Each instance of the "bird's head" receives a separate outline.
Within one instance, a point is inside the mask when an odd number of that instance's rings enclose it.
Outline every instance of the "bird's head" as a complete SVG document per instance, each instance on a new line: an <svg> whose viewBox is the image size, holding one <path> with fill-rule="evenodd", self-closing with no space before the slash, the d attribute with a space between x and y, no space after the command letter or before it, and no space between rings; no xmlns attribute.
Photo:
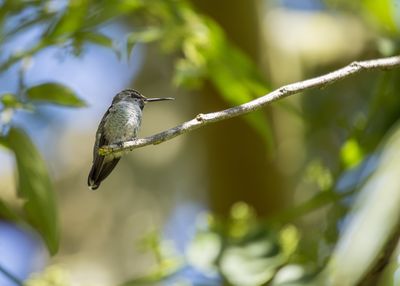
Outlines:
<svg viewBox="0 0 400 286"><path fill-rule="evenodd" d="M174 100L174 98L166 97L168 98L148 98L143 95L139 92L133 89L125 89L117 94L114 98L112 103L114 104L120 101L133 101L139 104L142 110L144 106L144 105L149 102L161 101L168 100Z"/></svg>

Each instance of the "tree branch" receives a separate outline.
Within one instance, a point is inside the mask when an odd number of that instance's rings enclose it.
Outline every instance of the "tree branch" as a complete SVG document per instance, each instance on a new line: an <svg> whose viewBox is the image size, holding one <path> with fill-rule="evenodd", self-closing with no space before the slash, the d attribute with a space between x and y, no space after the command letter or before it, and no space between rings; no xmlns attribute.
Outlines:
<svg viewBox="0 0 400 286"><path fill-rule="evenodd" d="M214 122L220 121L246 114L259 109L273 102L288 96L307 90L324 87L335 82L346 78L354 74L360 73L361 71L382 69L387 70L400 67L400 56L384 58L362 61L354 62L342 68L324 75L283 86L263 96L251 101L238 106L220 111L204 114L199 114L193 119L182 124L149 137L141 138L119 144L114 144L100 148L99 155L105 155L117 152L131 150L149 145L155 145L169 140L173 138Z"/></svg>

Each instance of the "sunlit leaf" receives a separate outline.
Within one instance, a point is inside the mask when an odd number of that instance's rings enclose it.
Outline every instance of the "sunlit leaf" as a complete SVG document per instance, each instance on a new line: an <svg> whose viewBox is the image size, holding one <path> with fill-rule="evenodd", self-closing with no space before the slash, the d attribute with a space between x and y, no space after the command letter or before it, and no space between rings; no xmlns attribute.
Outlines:
<svg viewBox="0 0 400 286"><path fill-rule="evenodd" d="M211 232L199 232L191 242L187 250L187 258L189 263L196 268L207 274L215 274L217 269L215 264L222 248L222 241L218 234Z"/></svg>
<svg viewBox="0 0 400 286"><path fill-rule="evenodd" d="M252 241L244 245L232 246L227 248L222 255L220 263L222 272L227 279L232 285L245 286L263 285L271 279L272 279L279 266L283 264L285 258L279 253L275 253L275 255L269 255L271 250L275 247L273 242L266 238Z"/></svg>
<svg viewBox="0 0 400 286"><path fill-rule="evenodd" d="M396 11L395 12L396 7L394 2L397 2L393 0L382 0L378 1L374 0L363 0L363 4L365 8L375 21L375 22L379 24L381 28L391 33L399 31L398 24L395 19Z"/></svg>
<svg viewBox="0 0 400 286"><path fill-rule="evenodd" d="M24 286L69 286L73 285L70 271L65 268L65 267L54 264L49 264L46 268L39 273L34 273L30 275L26 281L24 281Z"/></svg>
<svg viewBox="0 0 400 286"><path fill-rule="evenodd" d="M11 93L7 93L0 95L0 103L6 108L18 108L22 107L22 103L21 103L16 95Z"/></svg>
<svg viewBox="0 0 400 286"><path fill-rule="evenodd" d="M254 218L255 214L254 211L247 203L243 202L237 202L231 207L230 214L231 218L235 220L244 220L248 221L250 219Z"/></svg>
<svg viewBox="0 0 400 286"><path fill-rule="evenodd" d="M231 222L229 226L229 236L233 238L239 239L244 237L248 235L251 230L255 228L256 217L255 210L251 206L244 202L236 202L232 207L230 213L230 218Z"/></svg>
<svg viewBox="0 0 400 286"><path fill-rule="evenodd" d="M357 141L354 139L348 139L342 147L340 153L342 162L346 168L350 168L354 167L360 163L364 157L363 152Z"/></svg>
<svg viewBox="0 0 400 286"><path fill-rule="evenodd" d="M280 231L279 236L280 244L282 248L282 253L287 257L291 256L295 251L298 245L300 239L299 235L300 236L298 231L296 227L292 225L287 225Z"/></svg>
<svg viewBox="0 0 400 286"><path fill-rule="evenodd" d="M3 141L6 146L13 151L15 155L18 173L18 195L26 201L23 208L27 221L40 233L52 255L57 252L59 244L58 218L56 204L52 186L46 165L43 159L30 139L21 129L11 128L7 136Z"/></svg>
<svg viewBox="0 0 400 286"><path fill-rule="evenodd" d="M307 275L306 268L299 264L288 264L279 269L279 270L276 274L272 282L272 286L317 286L317 284L315 283L307 283L310 278L306 279L303 278Z"/></svg>
<svg viewBox="0 0 400 286"><path fill-rule="evenodd" d="M67 87L61 84L57 83L44 83L31 87L26 91L28 99L35 101L60 105L64 106L77 107L81 107L86 106L86 103L77 96L74 91Z"/></svg>

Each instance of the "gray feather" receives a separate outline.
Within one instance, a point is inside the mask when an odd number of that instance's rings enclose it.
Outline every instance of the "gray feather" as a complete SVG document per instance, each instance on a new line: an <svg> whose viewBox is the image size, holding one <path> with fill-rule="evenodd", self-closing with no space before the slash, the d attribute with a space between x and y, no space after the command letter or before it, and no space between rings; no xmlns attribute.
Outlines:
<svg viewBox="0 0 400 286"><path fill-rule="evenodd" d="M98 155L99 148L106 145L122 143L136 138L141 122L143 104L141 104L140 99L127 96L123 91L115 97L111 106L104 115L97 130L95 143L93 151L93 160L91 169L88 178L88 185L90 189L94 190L98 188L100 184L111 172L117 164L122 154L120 153L104 156Z"/></svg>

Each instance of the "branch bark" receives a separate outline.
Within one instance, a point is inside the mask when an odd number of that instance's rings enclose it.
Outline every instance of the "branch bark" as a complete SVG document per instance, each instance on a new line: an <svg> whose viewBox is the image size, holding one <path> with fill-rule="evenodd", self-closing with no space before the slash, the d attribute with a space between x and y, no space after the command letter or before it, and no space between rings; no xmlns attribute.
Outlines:
<svg viewBox="0 0 400 286"><path fill-rule="evenodd" d="M199 114L193 119L184 123L154 135L147 137L124 142L120 144L114 144L101 147L99 153L101 155L105 155L117 152L132 150L149 145L156 145L209 124L239 116L255 111L273 102L291 95L315 88L321 88L340 80L345 79L352 75L369 70L388 70L400 67L400 55L397 56L354 62L344 67L324 75L283 86L263 96L241 105L220 111L204 114Z"/></svg>

